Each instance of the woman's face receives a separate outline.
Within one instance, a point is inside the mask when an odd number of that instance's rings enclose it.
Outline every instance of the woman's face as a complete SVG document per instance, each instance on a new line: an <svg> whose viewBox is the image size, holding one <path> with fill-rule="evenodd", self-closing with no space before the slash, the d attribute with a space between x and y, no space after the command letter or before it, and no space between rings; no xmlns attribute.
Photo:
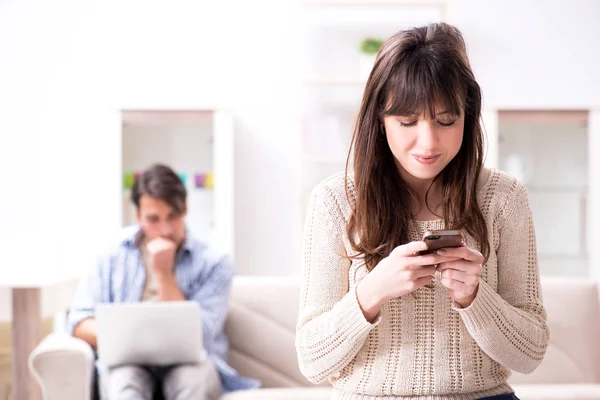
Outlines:
<svg viewBox="0 0 600 400"><path fill-rule="evenodd" d="M438 109L434 119L430 119L424 115L384 116L384 125L388 144L394 156L402 178L408 183L433 180L457 154L462 144L464 127L464 111L459 115L454 115L442 109Z"/></svg>

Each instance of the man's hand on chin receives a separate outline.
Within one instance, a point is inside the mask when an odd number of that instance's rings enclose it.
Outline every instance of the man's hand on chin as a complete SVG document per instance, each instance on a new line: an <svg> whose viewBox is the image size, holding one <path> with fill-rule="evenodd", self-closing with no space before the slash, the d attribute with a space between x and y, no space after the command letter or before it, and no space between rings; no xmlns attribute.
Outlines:
<svg viewBox="0 0 600 400"><path fill-rule="evenodd" d="M153 272L160 278L171 276L173 272L177 247L176 243L170 240L160 237L159 237L152 240L147 243L147 248Z"/></svg>
<svg viewBox="0 0 600 400"><path fill-rule="evenodd" d="M181 301L186 299L178 285L174 272L175 259L177 248L176 243L170 240L159 237L148 242L147 247L153 272L156 276L158 283L158 288L159 296L161 301Z"/></svg>

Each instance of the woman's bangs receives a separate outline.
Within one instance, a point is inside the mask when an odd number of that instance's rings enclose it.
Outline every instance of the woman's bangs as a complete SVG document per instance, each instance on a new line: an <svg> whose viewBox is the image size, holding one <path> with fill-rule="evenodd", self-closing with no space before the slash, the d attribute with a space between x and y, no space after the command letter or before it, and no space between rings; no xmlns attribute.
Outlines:
<svg viewBox="0 0 600 400"><path fill-rule="evenodd" d="M457 115L461 115L466 91L455 73L450 70L449 66L443 63L413 55L407 59L404 59L392 73L383 90L385 103L383 115L426 115L433 120L439 112L447 112Z"/></svg>

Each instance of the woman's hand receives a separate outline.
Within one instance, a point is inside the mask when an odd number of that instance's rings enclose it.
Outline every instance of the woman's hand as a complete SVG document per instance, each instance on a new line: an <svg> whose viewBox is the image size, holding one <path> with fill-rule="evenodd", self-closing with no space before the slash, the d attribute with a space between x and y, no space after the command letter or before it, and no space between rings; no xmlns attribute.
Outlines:
<svg viewBox="0 0 600 400"><path fill-rule="evenodd" d="M436 269L433 265L458 260L457 257L441 255L435 253L424 255L416 255L417 252L427 249L427 245L421 241L415 241L395 248L389 256L380 261L377 265L357 286L356 292L357 298L366 319L372 322L385 302L392 298L403 296L429 283L433 279Z"/></svg>
<svg viewBox="0 0 600 400"><path fill-rule="evenodd" d="M466 246L461 247L440 249L436 253L444 256L458 258L458 260L441 262L437 268L442 274L441 284L449 289L448 291L450 296L453 300L464 308L468 307L472 303L476 296L479 284L479 280L482 273L482 266L484 259L481 253Z"/></svg>

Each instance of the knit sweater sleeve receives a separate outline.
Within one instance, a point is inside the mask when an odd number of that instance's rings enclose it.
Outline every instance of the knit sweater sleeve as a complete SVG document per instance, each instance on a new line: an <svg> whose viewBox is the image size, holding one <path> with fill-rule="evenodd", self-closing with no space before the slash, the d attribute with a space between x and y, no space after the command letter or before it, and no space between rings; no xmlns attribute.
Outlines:
<svg viewBox="0 0 600 400"><path fill-rule="evenodd" d="M497 249L498 269L498 287L496 291L485 282L481 280L476 298L469 307L462 309L455 305L472 337L486 354L505 367L521 373L531 373L541 362L548 346L549 332L546 320L546 314L542 301L533 221L526 190L522 185L516 184L500 216L499 225L499 245Z"/></svg>
<svg viewBox="0 0 600 400"><path fill-rule="evenodd" d="M372 324L367 321L362 313L354 290L349 290L349 270L351 263L346 256L346 251L344 246L345 222L340 206L331 188L322 183L315 188L312 194L305 226L301 286L301 295L296 336L296 349L301 372L310 382L318 383L332 376L349 364L364 344L369 333L378 322Z"/></svg>

